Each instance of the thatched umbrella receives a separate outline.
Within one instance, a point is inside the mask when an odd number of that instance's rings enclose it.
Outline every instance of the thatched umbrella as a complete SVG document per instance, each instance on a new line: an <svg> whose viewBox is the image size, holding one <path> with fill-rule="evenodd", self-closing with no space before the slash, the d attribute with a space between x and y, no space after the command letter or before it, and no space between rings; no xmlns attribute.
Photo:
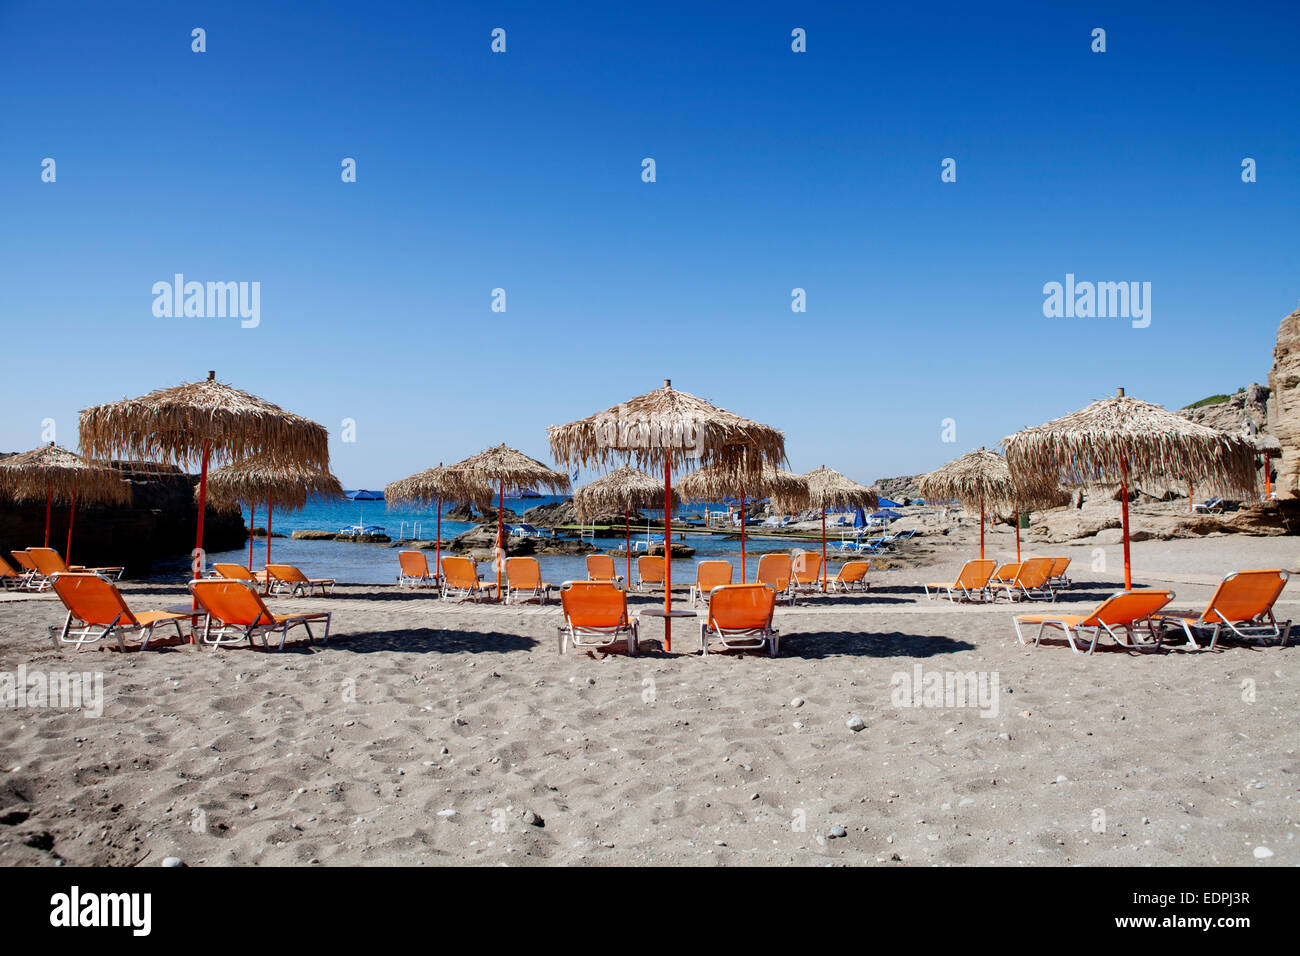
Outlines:
<svg viewBox="0 0 1300 956"><path fill-rule="evenodd" d="M1032 486L1013 482L1010 470L1004 458L996 452L982 448L961 456L918 480L918 486L925 499L960 500L965 507L980 514L980 559L985 556L985 513L990 510L1015 511L1017 562L1020 558L1019 516L1022 510L1052 501L1058 485L1054 482L1034 476L1039 484Z"/></svg>
<svg viewBox="0 0 1300 956"><path fill-rule="evenodd" d="M447 467L449 497L478 504L489 502L495 490L498 497L498 526L497 539L498 557L495 562L498 599L501 594L501 576L505 544L503 526L504 494L507 488L515 492L536 488L544 488L561 495L569 491L569 477L520 452L501 444Z"/></svg>
<svg viewBox="0 0 1300 956"><path fill-rule="evenodd" d="M1106 483L1120 485L1126 590L1132 587L1129 545L1128 488L1131 481L1165 482L1181 476L1218 494L1253 493L1255 485L1255 449L1249 440L1192 422L1157 405L1126 397L1121 387L1115 397L1095 402L1077 412L1002 439L1013 482L1033 485L1045 479L1071 484Z"/></svg>
<svg viewBox="0 0 1300 956"><path fill-rule="evenodd" d="M696 396L673 389L668 379L663 387L567 425L548 427L552 456L567 467L600 466L623 461L664 473L665 613L665 650L671 650L671 479L673 467L695 463L706 466L714 464L757 471L764 462L777 466L785 462L785 445L782 431L736 415Z"/></svg>
<svg viewBox="0 0 1300 956"><path fill-rule="evenodd" d="M46 510L45 516L44 547L49 547L52 503L69 503L69 522L64 561L70 563L73 524L77 502L97 504L128 504L131 498L130 487L116 469L91 462L52 443L0 460L0 494L17 501L45 500Z"/></svg>
<svg viewBox="0 0 1300 956"><path fill-rule="evenodd" d="M808 484L808 498L813 508L821 510L822 564L822 591L826 592L826 513L828 508L849 508L853 507L874 508L879 504L878 495L872 489L823 466L803 476Z"/></svg>
<svg viewBox="0 0 1300 956"><path fill-rule="evenodd" d="M626 580L630 585L631 577L631 557L629 512L634 508L658 508L664 506L664 484L642 471L628 467L621 467L575 490L573 500L580 522L599 514L622 510L625 518Z"/></svg>
<svg viewBox="0 0 1300 956"><path fill-rule="evenodd" d="M156 390L140 398L94 406L79 413L82 452L93 458L105 459L117 456L180 464L198 461L200 470L196 549L202 552L208 469L211 461L234 461L255 457L284 461L328 472L328 432L322 426L243 391L215 380L215 372L209 372L207 380ZM195 577L202 573L196 562Z"/></svg>
<svg viewBox="0 0 1300 956"><path fill-rule="evenodd" d="M454 501L458 482L440 462L437 467L430 468L404 479L389 483L385 488L386 507L390 507L395 503L413 504L427 507L433 505L436 510L435 568L437 576L441 578L440 552L441 536L441 519L444 501Z"/></svg>
<svg viewBox="0 0 1300 956"><path fill-rule="evenodd" d="M741 538L741 581L746 581L746 496L774 498L789 510L800 510L808 506L809 494L807 478L766 464L756 476L751 472L717 465L707 466L689 474L680 481L678 487L684 499L693 502L709 502L737 496L740 500Z"/></svg>
<svg viewBox="0 0 1300 956"><path fill-rule="evenodd" d="M331 473L261 458L250 458L212 471L208 476L207 498L217 507L237 507L244 503L250 506L248 569L252 572L253 528L256 502L265 499L267 508L266 564L270 564L273 505L292 510L300 510L310 498L338 499L343 497L343 490L338 479Z"/></svg>

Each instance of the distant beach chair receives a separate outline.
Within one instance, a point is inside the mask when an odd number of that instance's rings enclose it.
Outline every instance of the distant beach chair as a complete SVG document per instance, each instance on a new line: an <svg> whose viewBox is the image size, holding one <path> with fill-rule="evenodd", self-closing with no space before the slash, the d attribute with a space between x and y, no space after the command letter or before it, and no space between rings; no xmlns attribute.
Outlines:
<svg viewBox="0 0 1300 956"><path fill-rule="evenodd" d="M637 590L644 590L655 586L664 587L665 583L665 560L663 556L643 555L636 560L637 580Z"/></svg>
<svg viewBox="0 0 1300 956"><path fill-rule="evenodd" d="M16 569L0 555L0 581L5 589L26 589L31 577L31 573L24 570Z"/></svg>
<svg viewBox="0 0 1300 956"><path fill-rule="evenodd" d="M1281 637L1280 646L1287 646L1291 620L1278 623L1272 609L1290 577L1287 571L1278 569L1236 571L1224 577L1217 587L1205 610L1199 613L1170 612L1156 615L1155 622L1160 627L1181 628L1191 648L1199 648L1194 635L1209 633L1209 649L1215 649L1220 634L1227 632L1244 640L1262 640Z"/></svg>
<svg viewBox="0 0 1300 956"><path fill-rule="evenodd" d="M990 579L989 585L993 587L1012 584L1015 580L1019 572L1023 562L1015 562L1001 565L997 567Z"/></svg>
<svg viewBox="0 0 1300 956"><path fill-rule="evenodd" d="M865 576L870 566L869 562L858 560L846 562L839 570L835 578L830 581L830 586L833 591L849 592L855 590L865 591L870 588Z"/></svg>
<svg viewBox="0 0 1300 956"><path fill-rule="evenodd" d="M1049 584L1057 588L1064 589L1068 589L1071 583L1067 574L1069 566L1071 563L1071 558L1067 557L1056 557L1052 559L1054 563L1049 576Z"/></svg>
<svg viewBox="0 0 1300 956"><path fill-rule="evenodd" d="M1055 563L1053 558L1037 557L1027 559L1020 564L1013 579L1009 582L990 583L989 590L995 600L1000 590L1005 590L1009 601L1041 599L1055 600L1055 595L1050 584L1050 576Z"/></svg>
<svg viewBox="0 0 1300 956"><path fill-rule="evenodd" d="M160 611L132 612L115 584L106 577L89 572L63 572L50 577L49 584L68 611L62 630L57 636L51 635L56 648L64 644L74 644L77 649L111 635L115 637L121 650L127 650L122 634L127 631L139 631L142 641L139 650L144 651L156 626L170 624L176 627L178 638L183 638L180 623L189 619L190 615Z"/></svg>
<svg viewBox="0 0 1300 956"><path fill-rule="evenodd" d="M760 583L727 584L714 589L710 595L706 620L701 623L700 642L700 656L707 656L709 637L717 637L725 648L742 650L767 648L771 657L777 656L779 635L772 625L776 594L770 586Z"/></svg>
<svg viewBox="0 0 1300 956"><path fill-rule="evenodd" d="M49 587L47 580L44 575L41 575L31 557L26 550L12 550L11 554L26 577L25 588L29 590L42 591Z"/></svg>
<svg viewBox="0 0 1300 956"><path fill-rule="evenodd" d="M549 598L551 585L542 581L540 565L536 558L528 557L509 557L505 563L506 592L505 603L511 603L517 594L536 599L544 605Z"/></svg>
<svg viewBox="0 0 1300 956"><path fill-rule="evenodd" d="M104 576L116 582L124 571L124 567L100 567L68 566L58 552L51 548L37 547L27 549L27 553L40 575L47 579L56 574L72 572L87 572Z"/></svg>
<svg viewBox="0 0 1300 956"><path fill-rule="evenodd" d="M399 587L408 586L416 587L423 586L438 586L438 576L430 571L425 553L418 550L401 550L399 554L399 573L397 577L397 583Z"/></svg>
<svg viewBox="0 0 1300 956"><path fill-rule="evenodd" d="M931 589L937 593L944 592L950 601L962 600L984 602L989 596L988 587L996 566L996 561L978 559L969 561L964 565L955 581L950 583L931 583L924 585L927 598L932 598Z"/></svg>
<svg viewBox="0 0 1300 956"><path fill-rule="evenodd" d="M809 551L802 551L792 559L792 585L795 590L808 592L817 590L820 586L820 580L822 568L822 559L820 555Z"/></svg>
<svg viewBox="0 0 1300 956"><path fill-rule="evenodd" d="M634 656L637 648L638 623L635 619L629 620L626 593L609 581L565 581L560 594L564 624L560 629L563 633L560 653L566 653L569 644L579 647L609 647L625 634L629 656Z"/></svg>
<svg viewBox="0 0 1300 956"><path fill-rule="evenodd" d="M335 583L335 579L323 578L309 578L297 567L285 564L267 564L266 569L268 580L268 593L278 594L287 590L291 596L302 594L310 597L318 588L322 597L332 593Z"/></svg>
<svg viewBox="0 0 1300 956"><path fill-rule="evenodd" d="M708 595L714 588L732 583L734 569L730 562L723 560L706 560L697 563L697 577L690 591L690 600L692 608L696 606L698 598L704 597L707 603Z"/></svg>
<svg viewBox="0 0 1300 956"><path fill-rule="evenodd" d="M298 626L304 627L310 644L315 642L310 623L324 621L323 643L328 643L332 612L319 612L288 614L275 614L268 609L254 586L246 581L216 578L189 581L189 589L206 616L201 641L216 650L221 645L238 643L243 640L255 647L254 636L261 636L264 648L269 648L269 634L280 632L279 650L283 650L289 630Z"/></svg>
<svg viewBox="0 0 1300 956"><path fill-rule="evenodd" d="M477 566L474 561L466 557L452 556L444 556L442 560L442 596L445 598L453 594L460 594L463 600L481 601L491 596L495 589L495 584L491 583L484 584L479 578Z"/></svg>
<svg viewBox="0 0 1300 956"><path fill-rule="evenodd" d="M1173 591L1161 590L1120 591L1108 598L1087 615L1015 615L1014 623L1018 641L1023 645L1027 643L1021 629L1023 624L1038 624L1039 628L1033 646L1038 646L1045 628L1052 627L1063 631L1072 651L1083 654L1075 640L1076 634L1081 638L1091 636L1087 654L1093 653L1100 635L1104 632L1119 646L1136 649L1158 649L1160 636L1152 618L1154 614L1169 603L1175 595ZM1144 623L1147 627L1151 638L1150 642L1138 643L1136 630ZM1119 630L1125 631L1125 640L1120 639Z"/></svg>
<svg viewBox="0 0 1300 956"><path fill-rule="evenodd" d="M793 606L795 601L795 593L792 586L792 558L787 554L770 553L761 556L756 574L756 583L765 584L772 588L778 600L783 600Z"/></svg>
<svg viewBox="0 0 1300 956"><path fill-rule="evenodd" d="M612 582L621 586L624 580L623 576L617 573L616 565L612 556L608 554L591 554L586 557L586 567L588 574L588 580Z"/></svg>
<svg viewBox="0 0 1300 956"><path fill-rule="evenodd" d="M218 577L223 579L247 581L265 588L267 580L267 574L265 570L257 571L250 571L244 566L237 563L213 562L213 570Z"/></svg>
<svg viewBox="0 0 1300 956"><path fill-rule="evenodd" d="M1207 501L1193 504L1191 509L1196 513L1223 513L1226 509L1226 501L1221 497L1215 497Z"/></svg>

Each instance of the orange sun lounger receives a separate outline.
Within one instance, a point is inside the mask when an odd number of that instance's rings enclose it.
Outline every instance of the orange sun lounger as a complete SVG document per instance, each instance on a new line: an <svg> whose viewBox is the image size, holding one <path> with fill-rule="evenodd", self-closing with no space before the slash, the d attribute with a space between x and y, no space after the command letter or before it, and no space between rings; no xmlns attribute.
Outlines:
<svg viewBox="0 0 1300 956"><path fill-rule="evenodd" d="M16 588L25 589L31 578L31 572L17 570L0 555L0 579L5 589Z"/></svg>
<svg viewBox="0 0 1300 956"><path fill-rule="evenodd" d="M29 563L33 572L28 587L41 592L50 586L49 579L56 574L72 572L88 572L102 575L113 580L118 580L125 569L121 567L91 568L80 566L68 567L55 549L43 547L27 548L25 552L12 552L13 556L26 568Z"/></svg>
<svg viewBox="0 0 1300 956"><path fill-rule="evenodd" d="M1083 615L1039 614L1014 616L1014 624L1019 644L1027 644L1021 629L1022 624L1039 624L1039 629L1033 643L1038 646L1045 628L1052 627L1063 631L1072 650L1076 653L1083 653L1075 641L1076 633L1080 638L1091 636L1087 654L1093 653L1100 635L1104 632L1119 646L1137 649L1159 648L1159 635L1153 616L1173 599L1175 592L1166 590L1118 591L1090 613ZM1150 642L1137 642L1136 630L1145 623L1151 638ZM1119 638L1118 630L1125 631L1126 641Z"/></svg>
<svg viewBox="0 0 1300 956"><path fill-rule="evenodd" d="M809 551L801 551L792 561L791 566L793 586L796 590L805 591L811 591L819 589L822 570L822 559L820 555Z"/></svg>
<svg viewBox="0 0 1300 956"><path fill-rule="evenodd" d="M969 561L964 565L955 581L950 583L931 583L924 586L927 598L932 598L931 588L937 593L944 592L950 601L964 600L975 601L985 601L989 595L989 583L996 567L996 561L978 559Z"/></svg>
<svg viewBox="0 0 1300 956"><path fill-rule="evenodd" d="M289 614L275 614L268 609L254 586L245 581L221 579L203 579L189 582L189 587L206 618L201 638L202 643L211 645L214 651L223 644L234 644L246 639L254 647L253 636L261 636L264 648L269 648L268 636L278 631L281 635L278 649L283 650L288 631L297 626L304 626L310 644L314 639L310 626L312 622L324 622L323 643L328 643L331 612L320 612Z"/></svg>
<svg viewBox="0 0 1300 956"><path fill-rule="evenodd" d="M1068 589L1071 583L1068 577L1067 572L1072 559L1068 557L1053 557L1054 563L1049 578L1049 584L1057 588Z"/></svg>
<svg viewBox="0 0 1300 956"><path fill-rule="evenodd" d="M768 648L770 656L777 657L779 636L772 624L776 594L769 585L758 583L723 585L715 589L710 596L706 620L701 623L700 642L700 656L707 656L709 637L717 637L726 648L739 650Z"/></svg>
<svg viewBox="0 0 1300 956"><path fill-rule="evenodd" d="M623 576L617 573L616 567L613 557L608 554L594 554L586 556L586 567L589 581L611 581L620 585L623 581Z"/></svg>
<svg viewBox="0 0 1300 956"><path fill-rule="evenodd" d="M297 567L285 564L269 564L265 567L268 578L268 591L272 594L278 594L287 590L291 596L301 594L309 596L319 589L321 596L331 594L335 583L334 579L320 578L310 579Z"/></svg>
<svg viewBox="0 0 1300 956"><path fill-rule="evenodd" d="M990 585L989 591L995 601L999 590L1005 590L1009 600L1032 600L1036 598L1043 598L1055 601L1055 595L1050 584L1051 575L1055 562L1053 558L1040 557L1027 559L1020 563L1010 581L999 581Z"/></svg>
<svg viewBox="0 0 1300 956"><path fill-rule="evenodd" d="M795 601L795 593L792 586L793 576L793 563L789 554L769 553L760 558L756 576L756 583L766 584L774 590L778 600L783 600L793 606Z"/></svg>
<svg viewBox="0 0 1300 956"><path fill-rule="evenodd" d="M78 650L84 645L111 635L115 637L121 650L127 650L122 635L126 631L139 631L142 640L139 650L144 650L158 625L175 625L178 637L183 638L181 622L190 620L190 615L160 611L132 612L115 584L105 577L89 572L64 572L50 577L50 585L69 612L60 634L53 637L56 648L64 644L74 644Z"/></svg>
<svg viewBox="0 0 1300 956"><path fill-rule="evenodd" d="M437 575L431 572L424 552L416 550L401 550L399 554L399 573L397 577L397 583L399 587L409 585L413 587L438 585Z"/></svg>
<svg viewBox="0 0 1300 956"><path fill-rule="evenodd" d="M513 557L505 559L506 603L511 603L517 594L536 599L545 604L549 598L551 585L542 581L540 565L536 558L529 557Z"/></svg>
<svg viewBox="0 0 1300 956"><path fill-rule="evenodd" d="M1237 638L1255 640L1281 638L1281 646L1287 646L1291 620L1278 623L1272 610L1289 577L1288 571L1278 569L1238 571L1225 576L1216 589L1204 611L1199 613L1168 612L1156 616L1156 624L1164 628L1181 628L1191 648L1199 648L1194 635L1209 633L1209 649L1213 650L1221 633L1230 633Z"/></svg>
<svg viewBox="0 0 1300 956"><path fill-rule="evenodd" d="M866 577L870 565L868 561L847 561L839 570L835 578L830 581L831 590L847 592L854 590L867 591L869 587Z"/></svg>
<svg viewBox="0 0 1300 956"><path fill-rule="evenodd" d="M250 571L243 565L237 563L219 562L213 562L213 570L219 578L231 580L238 580L250 582L265 587L267 579L266 571Z"/></svg>
<svg viewBox="0 0 1300 956"><path fill-rule="evenodd" d="M637 559L636 567L638 580L637 585L638 591L657 586L662 588L665 584L665 560L663 556L645 555Z"/></svg>
<svg viewBox="0 0 1300 956"><path fill-rule="evenodd" d="M638 623L635 619L629 620L626 593L610 581L571 581L564 584L560 593L564 624L562 628L561 653L566 653L569 644L578 647L609 647L625 634L629 656L634 656L637 648Z"/></svg>
<svg viewBox="0 0 1300 956"><path fill-rule="evenodd" d="M460 594L462 599L481 601L492 596L496 586L492 583L484 583L480 581L476 563L467 557L457 556L444 556L442 560L442 595L444 599L453 594Z"/></svg>
<svg viewBox="0 0 1300 956"><path fill-rule="evenodd" d="M709 594L717 587L731 584L734 572L733 567L729 561L721 560L705 560L697 563L697 577L690 591L690 598L691 606L696 607L698 598L703 597L707 602Z"/></svg>

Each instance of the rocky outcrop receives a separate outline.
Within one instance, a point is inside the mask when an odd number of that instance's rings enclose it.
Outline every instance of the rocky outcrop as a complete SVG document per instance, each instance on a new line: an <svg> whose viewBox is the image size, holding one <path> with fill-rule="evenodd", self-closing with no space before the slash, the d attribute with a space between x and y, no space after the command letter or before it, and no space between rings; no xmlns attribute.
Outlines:
<svg viewBox="0 0 1300 956"><path fill-rule="evenodd" d="M923 498L916 481L922 476L914 475L879 479L871 486L879 495L904 504L908 500L919 500Z"/></svg>
<svg viewBox="0 0 1300 956"><path fill-rule="evenodd" d="M468 505L459 505L446 512L444 517L450 520L482 524L495 524L497 520L498 509L493 506L486 506L482 508L476 509ZM504 523L518 523L520 519L518 514L511 509L506 508L501 511Z"/></svg>
<svg viewBox="0 0 1300 956"><path fill-rule="evenodd" d="M1178 414L1194 422L1236 435L1241 434L1251 435L1268 431L1268 415L1270 388L1253 382L1244 389L1240 390L1223 402L1180 409Z"/></svg>
<svg viewBox="0 0 1300 956"><path fill-rule="evenodd" d="M155 563L186 557L194 549L197 513L194 491L198 478L173 466L144 463L116 462L116 466L131 487L131 503L124 507L77 507L73 528L72 557L77 564L127 567L126 576L147 575ZM44 502L15 505L7 504L0 508L0 554L42 544L44 534L45 510ZM210 507L205 510L204 545L209 553L241 548L248 540L243 518L238 511L217 511ZM50 544L62 554L67 546L68 506L55 506L52 511Z"/></svg>
<svg viewBox="0 0 1300 956"><path fill-rule="evenodd" d="M1277 492L1279 497L1292 498L1300 497L1300 307L1283 319L1278 331L1273 364L1269 374L1269 385L1272 392L1268 415L1269 430L1278 440L1282 446L1281 459L1277 466Z"/></svg>

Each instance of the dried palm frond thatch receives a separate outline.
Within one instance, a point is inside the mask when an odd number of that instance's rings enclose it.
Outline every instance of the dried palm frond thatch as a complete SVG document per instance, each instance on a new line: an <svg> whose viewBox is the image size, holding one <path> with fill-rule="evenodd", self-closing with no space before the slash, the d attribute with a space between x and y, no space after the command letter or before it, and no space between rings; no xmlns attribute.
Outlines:
<svg viewBox="0 0 1300 956"><path fill-rule="evenodd" d="M236 461L248 458L262 458L292 462L322 471L329 470L328 437L325 427L215 379L210 373L209 379L156 390L142 397L94 406L80 412L80 436L82 452L93 459L126 458L150 459L179 464L200 461L206 445L213 461Z"/></svg>
<svg viewBox="0 0 1300 956"><path fill-rule="evenodd" d="M662 508L664 503L664 486L662 481L636 469L623 466L575 490L573 501L579 520L585 521L599 515L631 511L642 507L653 508ZM679 502L674 494L674 507Z"/></svg>
<svg viewBox="0 0 1300 956"><path fill-rule="evenodd" d="M341 499L345 496L339 480L329 473L264 459L246 459L234 464L211 471L208 476L207 493L208 501L218 508L234 508L244 503L255 505L270 501L278 508L295 510L302 509L310 498Z"/></svg>
<svg viewBox="0 0 1300 956"><path fill-rule="evenodd" d="M1033 487L1046 479L1072 485L1183 481L1191 480L1198 489L1226 496L1255 493L1255 447L1248 438L1236 436L1190 421L1155 404L1124 396L1122 389L1116 397L1097 401L1074 413L1004 438L1002 443L1014 483Z"/></svg>
<svg viewBox="0 0 1300 956"><path fill-rule="evenodd" d="M932 501L958 500L969 509L1003 513L1040 507L1054 506L1061 503L1062 494L1056 482L1039 474L1024 476L1037 481L1036 485L1014 483L1006 460L994 451L982 448L961 456L918 479L918 487L925 498Z"/></svg>
<svg viewBox="0 0 1300 956"><path fill-rule="evenodd" d="M89 461L79 455L50 443L32 450L0 459L0 495L16 501L49 501L60 504L75 502L83 504L128 504L131 499L130 486L115 468Z"/></svg>
<svg viewBox="0 0 1300 956"><path fill-rule="evenodd" d="M769 498L775 510L787 513L801 511L809 506L809 483L806 477L766 464L757 475L718 465L705 466L683 477L676 486L684 499L693 502L713 502L742 495L752 498Z"/></svg>
<svg viewBox="0 0 1300 956"><path fill-rule="evenodd" d="M483 505L504 492L518 492L530 489L546 489L557 495L567 494L569 487L569 477L520 452L501 444L446 467L447 498Z"/></svg>
<svg viewBox="0 0 1300 956"><path fill-rule="evenodd" d="M440 465L422 471L403 479L385 485L385 500L389 507L398 504L406 504L424 506L437 506L439 502L456 502L455 493L463 481L450 473L447 467Z"/></svg>
<svg viewBox="0 0 1300 956"><path fill-rule="evenodd" d="M823 466L803 476L808 484L808 496L811 507L818 510L830 510L861 507L866 508L876 508L880 500L874 490L853 480L834 470Z"/></svg>
<svg viewBox="0 0 1300 956"><path fill-rule="evenodd" d="M779 430L742 417L691 394L673 389L668 380L664 386L576 422L547 428L553 458L570 467L607 465L618 461L660 471L667 464L677 467L690 463L756 470L765 462L778 467L786 462L784 434Z"/></svg>

